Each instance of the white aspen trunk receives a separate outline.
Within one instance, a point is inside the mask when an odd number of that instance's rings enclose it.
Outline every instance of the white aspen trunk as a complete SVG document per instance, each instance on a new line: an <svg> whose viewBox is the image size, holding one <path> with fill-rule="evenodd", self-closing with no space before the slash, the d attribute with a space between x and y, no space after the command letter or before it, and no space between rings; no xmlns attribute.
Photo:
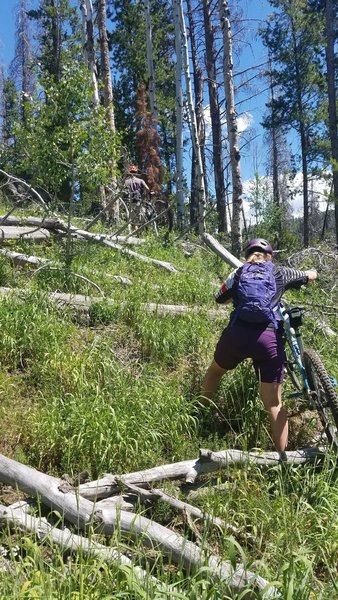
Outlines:
<svg viewBox="0 0 338 600"><path fill-rule="evenodd" d="M109 53L106 24L106 0L98 0L97 7L98 25L100 42L101 64L102 77L103 85L104 105L106 109L106 114L107 122L113 136L114 136L116 132L113 102L113 94L111 74ZM107 212L114 222L117 222L119 218L119 201L115 194L116 186L116 181L114 165L112 165L113 174L112 175L112 187L115 200L111 202L110 199L107 203Z"/></svg>
<svg viewBox="0 0 338 600"><path fill-rule="evenodd" d="M148 70L149 80L149 95L150 109L154 119L157 119L156 93L155 86L155 73L153 59L152 31L151 23L150 4L149 0L144 0L145 15L146 23L146 37L147 59Z"/></svg>
<svg viewBox="0 0 338 600"><path fill-rule="evenodd" d="M223 37L224 54L223 55L223 65L226 105L227 128L229 144L231 166L232 182L232 193L233 205L231 229L232 239L232 250L237 257L240 255L242 243L241 234L241 218L243 201L242 196L243 190L240 172L240 156L239 141L234 94L233 75L232 44L231 28L229 17L229 4L227 0L219 0L219 13Z"/></svg>
<svg viewBox="0 0 338 600"><path fill-rule="evenodd" d="M181 40L180 17L178 0L173 0L173 7L175 30L175 42L176 64L176 187L177 209L177 218L179 227L182 228L184 221L184 204L183 181L183 104L182 81L182 49Z"/></svg>
<svg viewBox="0 0 338 600"><path fill-rule="evenodd" d="M81 0L82 24L82 38L84 42L83 48L85 60L87 61L88 67L92 76L93 92L93 104L95 108L99 107L100 101L99 97L97 73L95 57L94 34L94 21L92 0ZM103 208L106 208L107 203L104 185L99 185L98 192L100 198L100 202Z"/></svg>
<svg viewBox="0 0 338 600"><path fill-rule="evenodd" d="M206 199L204 180L204 173L201 152L198 135L196 116L193 100L192 89L189 65L189 59L188 44L182 0L178 0L183 47L183 59L188 107L191 133L192 142L197 162L197 169L199 197L198 204L198 227L199 233L203 233L205 230L205 221Z"/></svg>
<svg viewBox="0 0 338 600"><path fill-rule="evenodd" d="M98 0L98 25L100 42L101 60L102 79L103 81L104 105L107 111L107 121L113 134L115 134L116 129L115 126L115 118L113 104L113 95L111 75L108 43L106 25L106 0Z"/></svg>

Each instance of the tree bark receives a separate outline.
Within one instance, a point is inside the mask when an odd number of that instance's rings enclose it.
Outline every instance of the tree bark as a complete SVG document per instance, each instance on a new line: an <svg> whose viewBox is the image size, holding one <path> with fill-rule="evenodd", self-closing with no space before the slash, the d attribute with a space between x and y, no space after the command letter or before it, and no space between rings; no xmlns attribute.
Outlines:
<svg viewBox="0 0 338 600"><path fill-rule="evenodd" d="M196 117L197 129L197 134L200 147L204 178L205 197L208 198L208 184L206 174L205 141L205 122L203 108L203 103L204 83L203 72L198 60L195 30L195 22L193 14L193 10L191 0L186 0L189 35L190 41L192 70L193 76L193 86L195 98L194 104ZM193 146L192 150L191 171L190 217L190 223L198 233L199 209L199 186L197 157Z"/></svg>
<svg viewBox="0 0 338 600"><path fill-rule="evenodd" d="M210 112L213 144L212 149L216 199L219 224L219 232L227 233L226 199L224 177L224 169L222 147L222 132L220 110L218 99L216 75L216 65L214 35L214 30L211 19L211 0L203 0L203 7L204 25L206 49L206 64L210 105Z"/></svg>
<svg viewBox="0 0 338 600"><path fill-rule="evenodd" d="M239 258L242 246L241 223L241 218L243 202L242 197L243 189L240 172L240 156L239 141L233 79L232 40L231 32L229 4L227 0L219 0L219 13L223 37L224 54L223 57L223 65L226 105L227 127L230 155L232 182L232 197L233 205L231 229L232 243L232 252Z"/></svg>
<svg viewBox="0 0 338 600"><path fill-rule="evenodd" d="M178 0L173 0L173 6L175 30L175 42L176 64L175 70L176 76L176 161L176 172L175 176L176 182L177 219L179 228L182 229L184 224L184 203L183 180L183 105L182 82L182 51L181 36L180 21L179 4Z"/></svg>
<svg viewBox="0 0 338 600"><path fill-rule="evenodd" d="M183 46L183 57L188 107L191 133L193 147L195 154L197 163L198 199L198 229L199 233L203 233L205 229L205 220L206 198L204 180L204 173L201 150L199 141L196 114L193 101L192 89L191 82L187 35L185 23L185 18L183 8L183 0L179 0L180 18Z"/></svg>
<svg viewBox="0 0 338 600"><path fill-rule="evenodd" d="M325 5L325 28L326 50L327 79L328 89L329 128L330 143L331 147L332 163L333 189L335 218L336 240L338 246L338 147L337 124L337 115L336 100L337 102L335 83L335 36L334 23L337 26L336 14L334 8L337 4L332 0L326 0Z"/></svg>
<svg viewBox="0 0 338 600"><path fill-rule="evenodd" d="M0 481L23 490L30 494L41 498L42 502L54 510L58 511L61 515L80 529L85 529L92 524L105 535L112 535L118 526L123 535L131 536L135 539L141 539L145 545L155 545L167 556L176 563L182 564L187 569L197 569L208 566L211 578L224 580L231 590L236 593L250 585L251 589L255 590L253 594L247 594L248 599L256 597L256 591L263 590L269 582L247 570L241 563L234 569L230 562L221 561L219 557L211 554L207 556L204 551L181 535L140 515L112 509L103 508L99 511L95 508L95 504L74 493L67 483L45 474L0 455ZM276 594L276 588L271 588L265 598L274 598Z"/></svg>
<svg viewBox="0 0 338 600"><path fill-rule="evenodd" d="M156 91L155 76L155 72L153 60L152 28L151 23L151 19L150 4L149 0L144 0L145 15L146 25L146 39L147 61L149 81L149 97L150 109L154 120L157 120Z"/></svg>

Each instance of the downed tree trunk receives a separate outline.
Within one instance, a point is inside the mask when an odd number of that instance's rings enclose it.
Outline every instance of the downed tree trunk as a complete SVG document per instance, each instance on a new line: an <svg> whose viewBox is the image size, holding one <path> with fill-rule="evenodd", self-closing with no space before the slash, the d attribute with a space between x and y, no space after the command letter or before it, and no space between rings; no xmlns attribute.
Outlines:
<svg viewBox="0 0 338 600"><path fill-rule="evenodd" d="M174 305L168 305L149 303L141 306L142 310L150 313L163 314L172 314L176 315L202 313L211 318L225 318L228 314L227 310L222 308L214 309L206 309L203 307L193 307ZM87 296L79 294L71 294L56 292L52 292L47 294L50 299L55 302L60 307L67 305L81 312L88 312L91 306L96 303L103 301L102 297ZM11 294L25 295L29 292L24 289L0 287L0 297L4 297ZM116 275L117 281L130 285L129 280ZM115 302L113 298L104 298L104 302L113 306Z"/></svg>
<svg viewBox="0 0 338 600"><path fill-rule="evenodd" d="M39 228L33 229L28 226L6 226L0 225L0 239L3 240L31 239L38 240L44 240L50 238L50 231L45 228Z"/></svg>
<svg viewBox="0 0 338 600"><path fill-rule="evenodd" d="M65 549L73 552L80 550L82 553L94 556L110 564L117 564L129 566L135 579L148 586L152 583L156 590L169 594L169 590L158 580L151 576L143 569L134 565L132 561L118 550L103 545L92 541L85 537L73 533L67 528L60 529L49 523L46 518L31 516L24 510L14 505L6 506L0 505L0 524L7 524L15 529L19 529L25 532L34 533L39 540L44 541L48 539Z"/></svg>
<svg viewBox="0 0 338 600"><path fill-rule="evenodd" d="M27 216L29 217L20 217L9 215L0 216L0 225L13 226L23 226L46 227L46 228L59 233L58 229L60 222L58 217L47 217L43 218ZM123 236L111 234L100 234L103 239L112 240L122 243L126 243L130 245L141 245L146 243L146 240L133 236Z"/></svg>
<svg viewBox="0 0 338 600"><path fill-rule="evenodd" d="M98 234L94 234L84 230L78 229L72 225L70 229L72 236L76 235L82 238L87 239L96 243L100 243L116 250L118 250L122 253L137 258L143 262L155 264L162 267L170 272L176 273L178 271L174 266L167 262L152 258L135 252L116 243L105 238ZM68 231L67 224L60 222L59 224L60 228L64 231Z"/></svg>
<svg viewBox="0 0 338 600"><path fill-rule="evenodd" d="M127 483L122 479L119 481L128 489L138 495L145 500L155 501L160 500L167 503L172 507L183 513L199 519L206 523L224 530L231 534L239 536L253 543L255 540L254 536L241 531L240 529L226 522L222 519L206 512L188 503L169 495L162 490L155 488L153 488L149 491L133 484ZM105 500L100 501L105 503Z"/></svg>
<svg viewBox="0 0 338 600"><path fill-rule="evenodd" d="M242 266L243 262L238 259L221 245L214 237L207 233L202 233L201 238L209 248L215 252L218 256L231 266L235 268Z"/></svg>
<svg viewBox="0 0 338 600"><path fill-rule="evenodd" d="M112 237L102 234L91 233L71 225L69 229L67 224L57 218L38 219L33 217L30 217L24 220L27 224L31 224L37 226L43 224L46 228L55 230L56 231L61 230L63 234L69 231L73 237L79 237L93 242L102 244L119 251L130 256L132 256L144 262L155 264L164 268L170 272L176 273L178 270L174 266L167 262L156 259L140 254L122 246L116 242L112 241ZM130 238L125 241L129 242Z"/></svg>
<svg viewBox="0 0 338 600"><path fill-rule="evenodd" d="M202 549L182 536L140 515L112 509L102 508L99 512L93 503L74 492L67 482L55 478L0 455L0 481L23 490L29 494L40 498L44 504L61 513L63 517L81 529L86 529L87 525L94 524L104 535L112 535L117 526L121 532L138 539L141 537L144 543L160 550L176 563L183 566L187 569L196 569L208 567L211 577L221 579L236 593L248 586L257 591L261 591L269 585L266 580L245 569L244 565L237 565L235 570L229 562L221 561L220 557L213 555L206 556ZM278 595L277 590L270 586L264 597L273 598ZM256 594L246 596L253 598Z"/></svg>
<svg viewBox="0 0 338 600"><path fill-rule="evenodd" d="M6 250L8 249L0 249L0 254L5 256L11 260L16 264L22 266L28 265L36 268L42 265L52 263L48 259L35 256L30 256L22 253Z"/></svg>
<svg viewBox="0 0 338 600"><path fill-rule="evenodd" d="M138 485L161 481L168 479L175 480L185 479L189 473L196 473L199 475L216 471L235 463L246 463L255 462L260 465L278 465L281 461L280 453L275 452L263 453L248 453L237 450L228 450L221 453L222 458L226 458L226 465L224 461L216 462L210 459L202 459L188 460L159 466L144 470L117 476L109 474L98 480L79 485L79 491L82 497L93 500L110 496L119 491L119 479L124 482ZM324 456L324 454L321 450L314 448L307 448L301 450L285 452L286 459L288 464L306 464Z"/></svg>

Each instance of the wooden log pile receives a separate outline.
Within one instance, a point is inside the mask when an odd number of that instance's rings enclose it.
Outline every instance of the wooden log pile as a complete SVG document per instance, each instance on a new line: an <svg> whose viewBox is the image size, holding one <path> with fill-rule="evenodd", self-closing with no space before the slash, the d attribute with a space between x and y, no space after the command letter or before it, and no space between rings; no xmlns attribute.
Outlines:
<svg viewBox="0 0 338 600"><path fill-rule="evenodd" d="M278 452L260 453L248 453L237 450L227 450L219 452L201 450L199 458L155 467L147 470L121 475L107 475L100 480L80 482L89 474L81 474L77 479L52 477L0 454L0 482L27 493L31 500L17 502L8 506L0 505L0 525L27 532L33 532L40 541L48 540L69 551L81 549L83 553L97 556L109 564L116 563L132 567L133 575L139 582L165 593L170 599L175 591L167 588L142 568L134 565L132 559L126 556L119 547L113 548L95 540L95 533L104 534L108 539L118 527L121 537L129 540L130 550L127 554L132 554L132 541L143 542L145 557L148 548L167 557L173 563L189 572L207 567L211 578L223 581L232 593L239 593L247 588L246 598L255 598L257 592L264 598L279 598L278 591L263 578L246 568L244 564L239 563L234 567L232 563L211 552L207 545L191 541L179 533L135 512L135 505L138 498L148 505L158 501L165 502L184 515L194 534L198 538L198 528L194 520L199 519L199 527L209 530L213 527L234 536L241 542L252 544L255 540L251 533L221 519L169 494L157 487L151 488L151 484L170 479L179 482L192 483L202 474L219 471L235 464L255 463L264 466L307 463L321 460L324 454L316 449L305 449L294 452L288 452L281 456ZM60 523L52 524L44 517L30 514L33 498L60 515ZM41 515L41 511L36 511L36 515Z"/></svg>

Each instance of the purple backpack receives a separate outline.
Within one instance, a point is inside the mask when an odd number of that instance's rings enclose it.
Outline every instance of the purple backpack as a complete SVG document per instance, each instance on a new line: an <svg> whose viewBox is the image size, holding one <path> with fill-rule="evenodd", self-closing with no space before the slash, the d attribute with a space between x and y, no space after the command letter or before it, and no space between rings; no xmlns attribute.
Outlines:
<svg viewBox="0 0 338 600"><path fill-rule="evenodd" d="M232 317L232 324L238 319L250 323L273 323L276 328L277 324L272 302L276 292L276 283L274 275L274 264L270 262L262 263L245 263L244 265L235 276L234 287L235 310Z"/></svg>

